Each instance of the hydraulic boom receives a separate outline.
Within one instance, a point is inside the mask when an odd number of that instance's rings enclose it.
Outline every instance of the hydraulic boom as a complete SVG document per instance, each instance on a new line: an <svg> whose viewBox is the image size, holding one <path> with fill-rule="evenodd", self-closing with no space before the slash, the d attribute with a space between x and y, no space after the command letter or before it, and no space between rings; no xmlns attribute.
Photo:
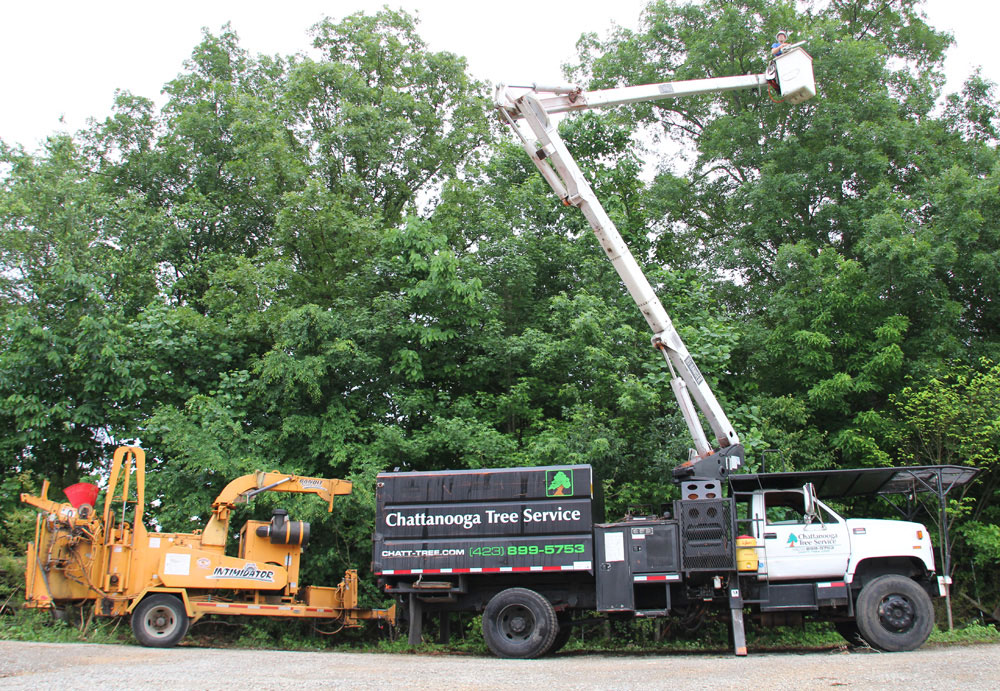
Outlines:
<svg viewBox="0 0 1000 691"><path fill-rule="evenodd" d="M652 343L664 356L672 374L671 386L694 443L695 457L690 462L708 461L700 471L686 463L676 475L721 476L738 467L742 459L742 449L736 432L635 259L557 131L557 124L549 115L581 110L700 94L776 86L787 102L799 103L815 95L811 59L803 49L795 49L775 59L775 73L682 81L586 92L576 86L496 87L495 103L502 117L512 128L539 171L564 204L578 207L586 217L600 243L653 332ZM714 434L714 443L709 441L698 415L699 410Z"/></svg>

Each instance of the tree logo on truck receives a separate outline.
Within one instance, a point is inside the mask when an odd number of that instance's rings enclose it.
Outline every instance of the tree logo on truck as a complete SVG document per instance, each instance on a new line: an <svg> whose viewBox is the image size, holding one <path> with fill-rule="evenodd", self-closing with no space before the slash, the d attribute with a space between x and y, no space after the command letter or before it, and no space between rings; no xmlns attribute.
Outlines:
<svg viewBox="0 0 1000 691"><path fill-rule="evenodd" d="M573 470L560 470L558 471L546 471L546 497L569 496L573 494Z"/></svg>

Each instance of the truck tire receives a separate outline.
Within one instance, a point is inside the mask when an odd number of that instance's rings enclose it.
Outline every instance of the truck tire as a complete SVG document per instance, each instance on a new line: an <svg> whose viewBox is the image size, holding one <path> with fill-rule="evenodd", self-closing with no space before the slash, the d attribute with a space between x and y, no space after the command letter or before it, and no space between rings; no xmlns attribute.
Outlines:
<svg viewBox="0 0 1000 691"><path fill-rule="evenodd" d="M537 592L522 588L510 588L495 595L486 606L483 616L482 625L485 642L494 655L503 658L534 658L545 654L551 647L559 632L559 626L556 614L550 602Z"/></svg>
<svg viewBox="0 0 1000 691"><path fill-rule="evenodd" d="M849 620L837 621L833 623L835 629L850 645L864 645L864 641L860 634L856 621Z"/></svg>
<svg viewBox="0 0 1000 691"><path fill-rule="evenodd" d="M136 639L144 646L165 648L175 646L184 636L189 628L190 620L180 599L172 595L162 594L154 594L143 599L133 611L131 617L131 628Z"/></svg>
<svg viewBox="0 0 1000 691"><path fill-rule="evenodd" d="M563 648L572 636L572 625L570 621L559 621L559 630L548 650L543 654L547 655L554 654Z"/></svg>
<svg viewBox="0 0 1000 691"><path fill-rule="evenodd" d="M859 595L856 605L856 622L860 636L873 647L888 652L908 651L918 648L926 641L933 627L934 619L933 607L929 596L913 579L898 575L883 575L866 584Z"/></svg>

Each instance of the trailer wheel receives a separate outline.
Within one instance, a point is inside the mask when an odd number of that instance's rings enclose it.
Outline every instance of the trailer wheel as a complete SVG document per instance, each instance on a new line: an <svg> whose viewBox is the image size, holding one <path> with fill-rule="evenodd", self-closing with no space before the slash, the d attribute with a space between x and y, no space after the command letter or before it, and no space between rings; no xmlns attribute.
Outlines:
<svg viewBox="0 0 1000 691"><path fill-rule="evenodd" d="M175 646L184 636L188 629L190 620L180 599L171 595L157 594L144 598L134 610L131 616L131 628L136 639L144 646L165 648Z"/></svg>
<svg viewBox="0 0 1000 691"><path fill-rule="evenodd" d="M559 632L559 626L555 612L550 602L537 592L522 588L510 588L499 593L490 600L484 611L482 628L486 644L495 655L502 658L532 658L540 656L550 649Z"/></svg>
<svg viewBox="0 0 1000 691"><path fill-rule="evenodd" d="M856 623L861 636L873 647L888 652L893 652L914 650L924 643L930 634L934 621L933 607L929 596L918 584L908 577L897 575L883 575L866 584L859 595L856 606Z"/></svg>

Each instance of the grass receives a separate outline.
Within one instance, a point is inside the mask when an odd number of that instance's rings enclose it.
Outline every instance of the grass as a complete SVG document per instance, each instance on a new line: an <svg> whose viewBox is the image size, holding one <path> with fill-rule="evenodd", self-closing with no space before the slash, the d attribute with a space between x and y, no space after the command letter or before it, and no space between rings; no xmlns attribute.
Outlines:
<svg viewBox="0 0 1000 691"><path fill-rule="evenodd" d="M56 620L50 611L32 610L22 610L0 616L0 639L13 640L64 643L84 642L91 643L134 643L128 623L122 620L95 618L88 623L89 614L84 614L82 624L78 610L68 610L68 617L63 620Z"/></svg>
<svg viewBox="0 0 1000 691"><path fill-rule="evenodd" d="M464 617L460 623L454 624L452 642L446 645L428 642L412 648L407 644L405 632L382 629L372 625L327 636L322 633L329 626L317 627L307 621L278 620L248 617L206 619L191 628L183 644L204 647L314 651L330 650L381 653L437 655L489 655L481 634L481 619ZM563 650L570 654L659 654L702 652L729 653L728 629L723 621L712 621L689 635L655 640L656 620L598 623L575 628L574 636ZM0 618L0 639L64 643L73 642L135 644L127 620L89 618L89 609L68 608L66 621L55 621L49 611L27 610L12 611L8 608ZM747 630L750 652L835 649L846 645L830 624L810 622L800 626ZM927 645L939 646L1000 643L1000 632L994 625L985 625L976 620L953 631L934 630ZM432 621L425 628L425 640L436 639L436 630Z"/></svg>
<svg viewBox="0 0 1000 691"><path fill-rule="evenodd" d="M962 645L978 643L1000 643L1000 632L994 624L986 625L974 619L972 622L963 627L957 628L951 631L943 631L935 628L930 637L928 643L933 644L947 645L958 644Z"/></svg>

